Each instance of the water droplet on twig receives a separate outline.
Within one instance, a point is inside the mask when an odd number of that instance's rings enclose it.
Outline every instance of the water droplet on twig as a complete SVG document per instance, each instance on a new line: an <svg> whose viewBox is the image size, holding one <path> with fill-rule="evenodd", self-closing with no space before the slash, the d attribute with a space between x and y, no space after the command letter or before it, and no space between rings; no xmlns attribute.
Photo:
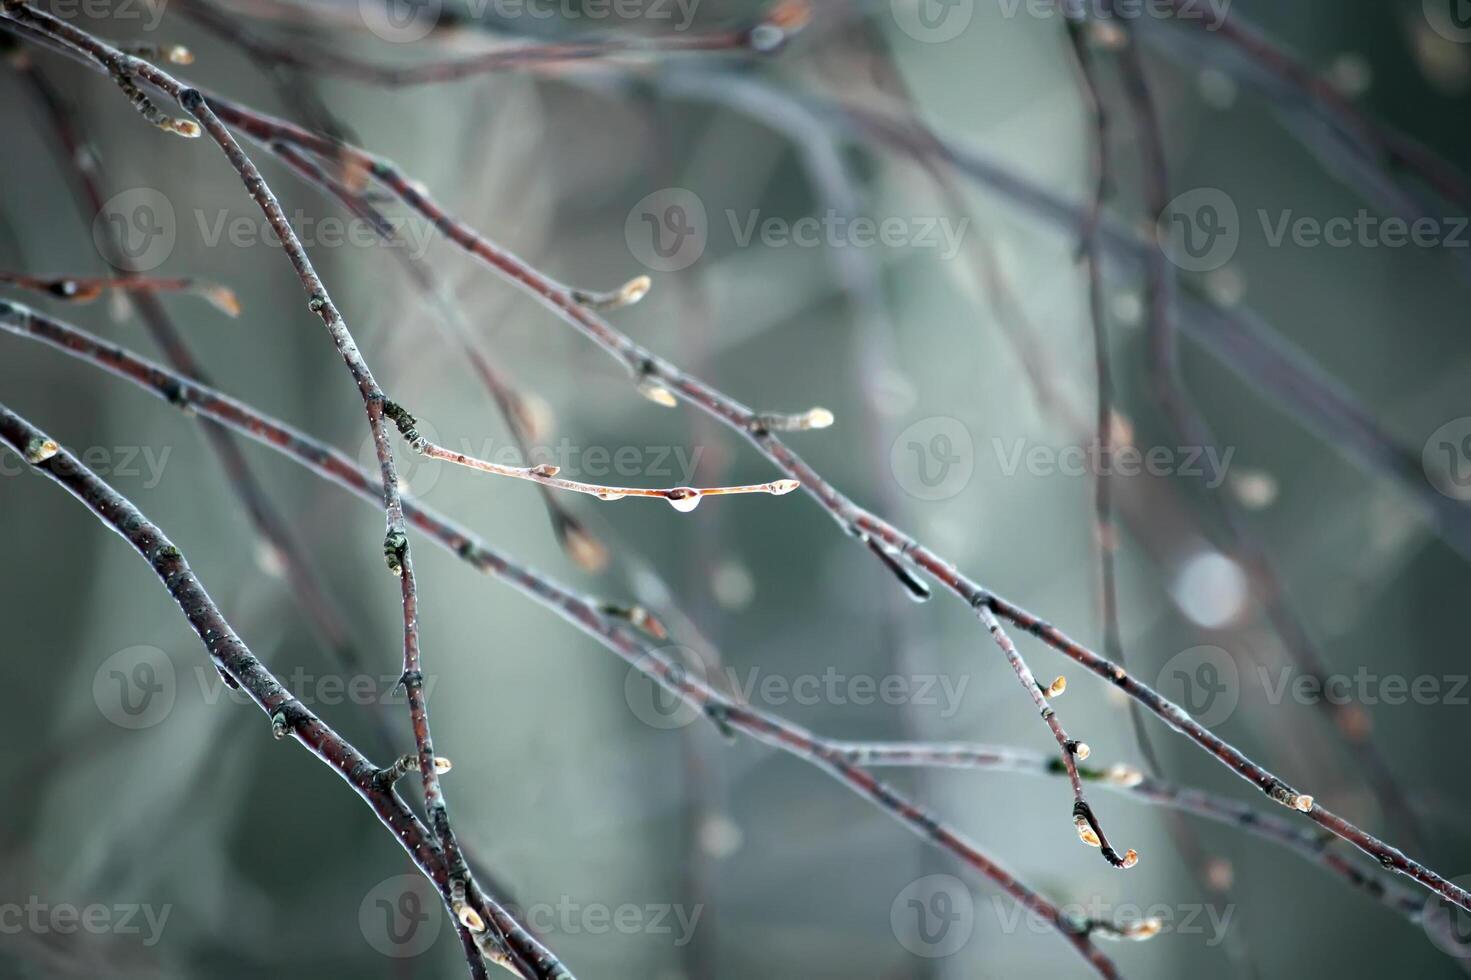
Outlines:
<svg viewBox="0 0 1471 980"><path fill-rule="evenodd" d="M696 509L702 499L702 495L699 491L692 488L677 488L669 492L667 498L672 507L682 513L689 513Z"/></svg>

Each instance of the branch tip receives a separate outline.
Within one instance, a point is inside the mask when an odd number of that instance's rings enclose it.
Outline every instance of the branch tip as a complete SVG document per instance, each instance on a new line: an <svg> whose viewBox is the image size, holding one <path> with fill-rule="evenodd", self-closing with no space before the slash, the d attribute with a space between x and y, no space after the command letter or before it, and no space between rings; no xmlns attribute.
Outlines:
<svg viewBox="0 0 1471 980"><path fill-rule="evenodd" d="M473 933L482 933L486 931L486 924L477 910L467 903L457 903L455 910L456 916L461 925Z"/></svg>
<svg viewBox="0 0 1471 980"><path fill-rule="evenodd" d="M597 312L611 312L636 304L644 298L651 289L652 281L648 275L640 275L630 280L615 290L601 293L574 289L570 291L571 298L578 304Z"/></svg>
<svg viewBox="0 0 1471 980"><path fill-rule="evenodd" d="M820 430L831 427L835 422L835 415L829 409L818 406L801 413L791 414L762 414L755 419L753 429L759 432Z"/></svg>

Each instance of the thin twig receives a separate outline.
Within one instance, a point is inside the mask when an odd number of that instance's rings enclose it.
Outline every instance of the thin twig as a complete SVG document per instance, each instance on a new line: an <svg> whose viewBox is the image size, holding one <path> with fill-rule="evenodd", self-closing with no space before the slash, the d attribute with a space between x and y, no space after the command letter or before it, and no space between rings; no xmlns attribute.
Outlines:
<svg viewBox="0 0 1471 980"><path fill-rule="evenodd" d="M235 318L241 314L241 304L233 291L224 286L192 279L147 277L139 276L46 278L0 271L0 282L31 291L44 293L55 298L81 304L91 303L107 291L154 294L183 293L198 295L226 315Z"/></svg>
<svg viewBox="0 0 1471 980"><path fill-rule="evenodd" d="M1113 848L1085 796L1077 762L1088 758L1090 750L1086 743L1069 738L1048 698L1062 693L1063 685L1061 677L1046 689L1042 688L1021 658L1014 643L990 609L983 607L978 610L982 621L1009 662L1022 685L1026 689L1058 744L1073 791L1073 821L1080 838L1086 844L1100 848L1105 859L1116 868L1128 869L1137 864L1138 856L1135 850L1129 849L1122 856Z"/></svg>

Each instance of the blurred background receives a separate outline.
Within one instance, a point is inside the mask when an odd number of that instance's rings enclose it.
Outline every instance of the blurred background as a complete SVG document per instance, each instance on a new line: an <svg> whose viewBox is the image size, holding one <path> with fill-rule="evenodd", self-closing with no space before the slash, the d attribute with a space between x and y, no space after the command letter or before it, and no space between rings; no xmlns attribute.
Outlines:
<svg viewBox="0 0 1471 980"><path fill-rule="evenodd" d="M841 490L1096 650L1104 643L1093 469L1096 360L1078 225L1091 197L1094 127L1059 6L1016 0L820 3L782 50L623 54L419 86L395 86L251 58L245 40L393 66L455 60L519 39L689 37L757 22L755 3L497 4L243 3L117 2L42 6L109 39L190 48L189 80L272 113L334 130L396 161L450 210L560 281L600 290L648 273L649 297L609 316L640 343L762 412L830 408L837 424L788 441ZM1125 16L1094 3L1088 40L1109 124L1103 311L1116 388L1114 462L1120 634L1128 667L1297 787L1450 877L1471 873L1463 751L1470 695L1460 611L1471 580L1471 423L1465 177L1470 157L1471 25L1463 2L1219 2L1168 14L1148 3ZM1087 977L1076 954L994 888L810 766L680 714L624 663L549 611L415 536L427 683L451 812L478 866L578 976L633 979ZM9 977L446 977L465 971L454 930L401 851L354 796L221 684L169 596L123 543L9 451L0 460L6 734L0 838L0 974ZM537 488L413 458L400 448L409 492L550 578L613 603L642 603L669 628L668 645L763 708L833 738L967 741L1048 754L1056 745L970 609L944 593L921 605L806 495L715 498L685 516L654 500L558 499L580 528L564 546ZM189 294L163 298L180 334L221 388L369 463L360 399L251 201L213 144L170 137L145 123L105 77L0 32L10 59L0 77L0 270L42 277L109 275L118 233L135 271L228 285L244 307L236 320ZM518 391L534 457L590 482L655 486L762 483L780 475L729 429L640 397L624 368L391 202L398 249L252 146L382 384L447 447L512 462L525 458L456 331ZM0 336L0 398L84 458L173 537L245 641L299 697L381 763L413 746L400 697L397 586L381 567L382 514L254 444L245 453L344 627L326 639L244 510L195 419L54 350ZM1042 894L1087 916L1162 920L1153 940L1099 943L1127 977L1459 976L1469 954L1299 856L1257 837L1095 788L1091 800L1114 841L1141 854L1125 874L1076 841L1066 780L1000 771L884 771ZM1151 717L1137 729L1117 692L1020 634L1038 677L1068 676L1060 717L1103 766L1157 761L1163 777L1290 816ZM1156 217L1177 292L1183 387L1213 432L1210 444L1174 432L1153 395L1146 333ZM114 294L82 306L1 286L0 290L156 359L163 355L131 304ZM1168 211L1150 203L1147 144L1121 73L1120 30L1139 43L1168 155ZM42 90L95 148L104 208L86 205ZM1437 187L1372 136L1392 129L1444 160L1451 179ZM1261 31L1304 70L1298 78L1270 71L1221 26ZM1327 666L1321 689L1292 653L1303 640ZM1375 793L1369 756L1384 760L1397 792ZM1267 614L1274 594L1301 636ZM862 113L904 122L899 139Z"/></svg>

